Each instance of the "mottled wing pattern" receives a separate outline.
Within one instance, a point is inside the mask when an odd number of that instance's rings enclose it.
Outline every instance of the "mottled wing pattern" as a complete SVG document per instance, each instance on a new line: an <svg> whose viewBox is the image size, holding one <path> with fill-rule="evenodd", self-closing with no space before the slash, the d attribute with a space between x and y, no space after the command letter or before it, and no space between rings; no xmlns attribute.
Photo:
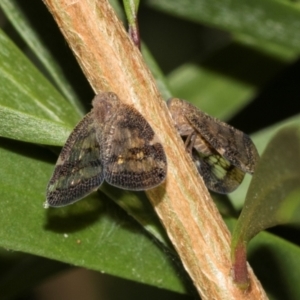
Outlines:
<svg viewBox="0 0 300 300"><path fill-rule="evenodd" d="M233 191L240 185L244 178L245 174L243 171L234 166L227 160L219 154L215 153L210 155L203 155L199 152L194 149L192 151L192 157L194 162L208 189L215 192L225 194L229 193Z"/></svg>
<svg viewBox="0 0 300 300"><path fill-rule="evenodd" d="M106 181L111 184L118 187L131 190L145 190L157 186L165 179L167 167L166 157L162 146L149 124L140 113L130 106L122 104L115 115L106 126L105 132L104 153L105 177Z"/></svg>
<svg viewBox="0 0 300 300"><path fill-rule="evenodd" d="M207 142L222 156L228 160L232 164L243 171L248 173L253 174L259 156L256 148L249 136L244 133L225 123L202 112L195 107L191 106L193 109L185 116L191 125L200 135Z"/></svg>
<svg viewBox="0 0 300 300"><path fill-rule="evenodd" d="M53 174L47 187L46 201L46 205L53 206L62 206L70 204L82 198L98 188L102 183L104 179L104 172L100 154L100 146L96 138L96 133L91 113L89 113L81 120L72 132L61 152L59 157Z"/></svg>

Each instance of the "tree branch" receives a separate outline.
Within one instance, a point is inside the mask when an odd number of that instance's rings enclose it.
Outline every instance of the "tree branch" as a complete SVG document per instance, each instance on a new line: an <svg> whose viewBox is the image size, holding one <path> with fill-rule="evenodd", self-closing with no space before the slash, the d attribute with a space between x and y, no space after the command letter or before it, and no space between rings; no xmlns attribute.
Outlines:
<svg viewBox="0 0 300 300"><path fill-rule="evenodd" d="M205 186L190 158L186 153L181 139L172 125L172 121L165 104L159 94L152 76L144 62L140 53L130 40L107 0L43 0L52 14L74 53L86 76L96 93L102 91L114 91L124 103L133 105L148 121L161 140L168 158L168 171L167 180L160 186L147 192L148 196L195 285L202 299L267 299L262 287L249 267L251 289L246 293L237 288L234 284L231 277L230 244L230 235Z"/></svg>

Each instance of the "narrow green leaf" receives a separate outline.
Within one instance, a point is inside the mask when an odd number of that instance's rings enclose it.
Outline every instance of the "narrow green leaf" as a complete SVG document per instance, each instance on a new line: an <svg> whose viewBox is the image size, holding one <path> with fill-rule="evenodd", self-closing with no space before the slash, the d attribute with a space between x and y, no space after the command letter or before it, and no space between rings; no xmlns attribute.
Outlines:
<svg viewBox="0 0 300 300"><path fill-rule="evenodd" d="M35 68L28 60L5 35L4 33L0 31L0 79L1 83L0 90L0 112L1 116L0 131L0 135L5 137L44 144L57 145L61 145L65 140L67 132L77 123L80 117L74 110L73 106L68 103L56 90Z"/></svg>
<svg viewBox="0 0 300 300"><path fill-rule="evenodd" d="M63 145L67 139L72 129L72 128L63 126L65 124L58 123L33 116L19 111L4 107L0 105L0 117L1 121L0 126L0 132L1 136L17 140L40 144L59 146Z"/></svg>
<svg viewBox="0 0 300 300"><path fill-rule="evenodd" d="M0 2L0 6L3 10L10 21L28 46L38 58L48 72L51 77L63 95L69 100L72 105L74 110L79 114L82 114L83 108L75 92L71 87L60 66L55 59L42 42L38 35L25 16L15 0L3 0Z"/></svg>
<svg viewBox="0 0 300 300"><path fill-rule="evenodd" d="M31 63L7 37L1 30L0 33L0 81L1 79L0 94L1 104L6 106L23 112L42 117L49 120L53 120L57 122L70 122L70 124L74 124L74 119L78 119L79 115L74 110L74 109L41 74Z"/></svg>

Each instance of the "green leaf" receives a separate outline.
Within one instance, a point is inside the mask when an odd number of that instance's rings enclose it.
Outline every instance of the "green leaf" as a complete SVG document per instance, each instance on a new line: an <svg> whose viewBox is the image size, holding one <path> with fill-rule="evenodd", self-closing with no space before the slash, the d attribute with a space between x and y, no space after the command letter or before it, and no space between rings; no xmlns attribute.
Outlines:
<svg viewBox="0 0 300 300"><path fill-rule="evenodd" d="M1 119L0 128L0 135L6 137L43 144L54 145L62 145L66 139L67 134L74 125L79 119L79 115L74 111L73 106L63 98L57 91L36 69L5 35L1 30L0 32L0 79L1 83L0 90L0 115Z"/></svg>
<svg viewBox="0 0 300 300"><path fill-rule="evenodd" d="M0 93L1 105L18 110L25 113L37 115L49 120L53 120L57 122L64 122L69 121L71 125L74 123L74 119L78 119L79 114L75 113L73 108L41 74L22 53L15 46L1 30L0 33L0 78L1 82Z"/></svg>
<svg viewBox="0 0 300 300"><path fill-rule="evenodd" d="M1 136L18 140L40 144L53 145L61 145L65 142L68 137L70 133L71 129L70 127L65 127L60 123L53 122L27 114L19 111L4 107L0 105L0 120L1 118L0 130Z"/></svg>
<svg viewBox="0 0 300 300"><path fill-rule="evenodd" d="M0 227L6 229L0 231L0 246L5 248L46 257L110 274L179 292L184 292L184 286L178 274L179 269L173 264L174 257L167 255L166 249L161 248L138 226L121 210L101 193L92 195L74 205L58 209L43 209L43 203L45 199L45 191L47 183L53 170L53 163L48 163L49 151L33 145L2 139L0 151L1 198L0 215Z"/></svg>

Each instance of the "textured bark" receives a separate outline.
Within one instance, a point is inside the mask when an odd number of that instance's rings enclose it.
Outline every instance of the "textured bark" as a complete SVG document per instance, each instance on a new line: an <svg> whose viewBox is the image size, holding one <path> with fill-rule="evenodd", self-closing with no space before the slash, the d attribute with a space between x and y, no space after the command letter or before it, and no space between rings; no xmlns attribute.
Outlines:
<svg viewBox="0 0 300 300"><path fill-rule="evenodd" d="M210 196L190 158L186 155L182 141L172 125L172 121L165 105L159 94L152 76L144 62L140 53L131 41L109 4L107 0L43 0L52 14L74 53L86 76L96 93L102 91L113 91L126 103L134 106L148 121L163 143L168 159L168 169L167 180L160 186L147 192L148 196L178 253L187 271L191 277L202 299L267 299L264 291L249 267L249 273L251 288L246 292L242 291L233 284L231 273L230 248L230 235Z"/></svg>

